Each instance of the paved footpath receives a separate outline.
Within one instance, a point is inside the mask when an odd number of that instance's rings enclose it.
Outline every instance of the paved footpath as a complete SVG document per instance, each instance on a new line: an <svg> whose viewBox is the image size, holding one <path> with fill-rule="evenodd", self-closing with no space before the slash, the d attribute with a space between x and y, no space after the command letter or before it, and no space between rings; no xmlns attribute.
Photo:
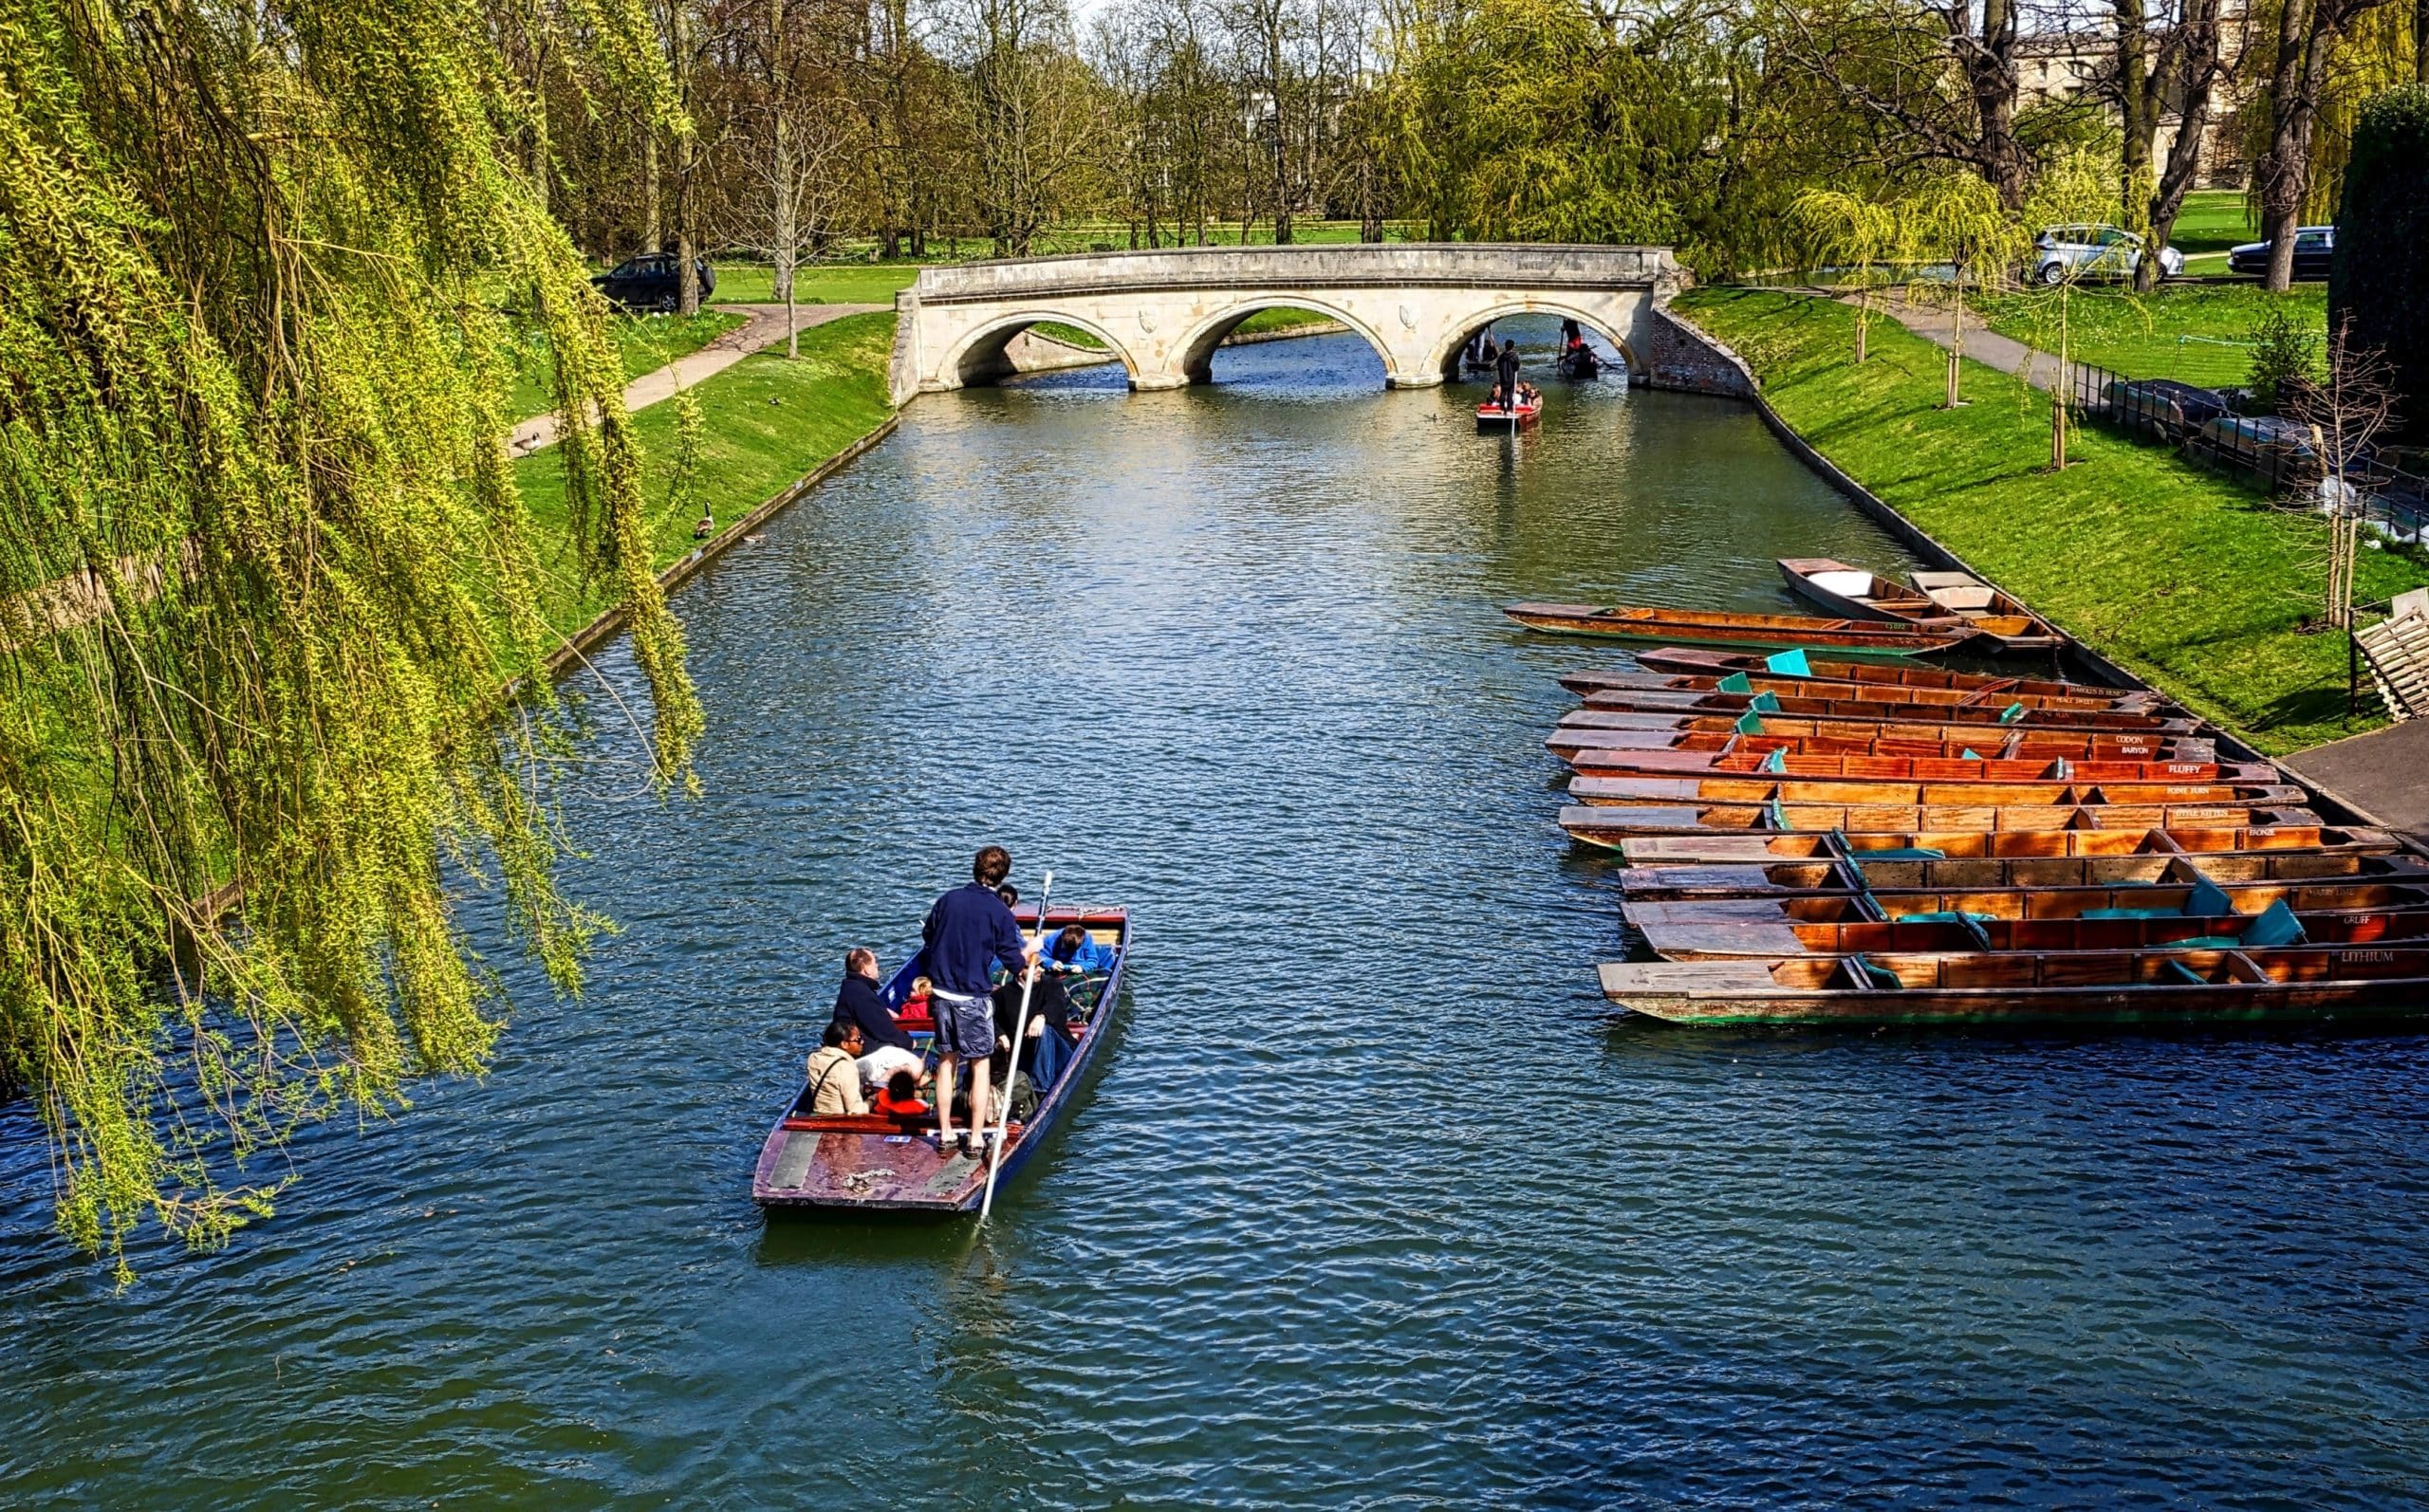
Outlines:
<svg viewBox="0 0 2429 1512"><path fill-rule="evenodd" d="M2383 824L2429 841L2429 719L2416 719L2304 750L2283 760L2282 764L2363 808Z"/></svg>
<svg viewBox="0 0 2429 1512"><path fill-rule="evenodd" d="M634 413L664 400L680 389L694 386L753 353L785 339L786 310L783 304L732 304L706 308L740 312L745 323L672 363L634 378L623 392L626 408ZM510 454L520 456L552 444L557 438L557 417L552 414L528 418L516 426L510 435ZM891 305L855 304L796 305L796 327L802 331L847 316L889 310Z"/></svg>
<svg viewBox="0 0 2429 1512"><path fill-rule="evenodd" d="M2056 380L2061 367L2055 355L2040 351L1988 328L1970 309L1962 318L1963 334L1962 352L1966 358L2023 378L2033 388L2049 390ZM1947 308L1883 298L1877 308L1906 328L1947 350L1955 341Z"/></svg>

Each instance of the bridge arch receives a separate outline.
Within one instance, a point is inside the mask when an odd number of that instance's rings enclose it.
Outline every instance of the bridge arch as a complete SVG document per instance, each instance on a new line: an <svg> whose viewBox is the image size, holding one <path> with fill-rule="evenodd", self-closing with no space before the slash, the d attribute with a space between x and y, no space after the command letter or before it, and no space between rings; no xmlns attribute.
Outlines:
<svg viewBox="0 0 2429 1512"><path fill-rule="evenodd" d="M948 352L942 365L962 385L989 383L1016 375L1019 370L1008 358L1007 348L1021 333L1039 323L1053 323L1085 330L1103 343L1111 360L1120 361L1134 388L1140 377L1140 365L1128 349L1098 322L1065 310L1041 308L995 318L975 328Z"/></svg>
<svg viewBox="0 0 2429 1512"><path fill-rule="evenodd" d="M1428 370L1440 372L1447 378L1456 378L1459 355L1468 340L1485 327L1503 320L1546 315L1575 320L1584 327L1604 338L1622 354L1633 382L1641 382L1648 375L1648 368L1621 327L1606 314L1594 314L1580 306L1535 298L1493 305L1453 323L1441 347L1428 355Z"/></svg>
<svg viewBox="0 0 2429 1512"><path fill-rule="evenodd" d="M1178 366L1192 384L1212 382L1211 366L1214 351L1247 320L1269 309L1306 309L1331 319L1361 337L1375 354L1388 378L1396 364L1390 345L1364 321L1329 300L1294 295L1267 295L1244 300L1190 328L1176 344Z"/></svg>

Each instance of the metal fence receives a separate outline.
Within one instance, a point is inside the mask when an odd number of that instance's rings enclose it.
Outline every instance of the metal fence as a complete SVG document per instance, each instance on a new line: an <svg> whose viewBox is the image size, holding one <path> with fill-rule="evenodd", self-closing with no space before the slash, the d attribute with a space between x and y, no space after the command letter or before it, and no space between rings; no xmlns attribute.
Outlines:
<svg viewBox="0 0 2429 1512"><path fill-rule="evenodd" d="M2070 414L2144 442L2175 448L2192 461L2244 478L2287 502L2305 496L2322 509L2335 503L2343 513L2357 513L2389 539L2418 544L2429 524L2429 482L2417 456L2387 451L2369 455L2346 470L2341 498L2333 485L2324 484L2323 470L2308 426L2275 415L2239 413L2240 391L2209 387L2176 378L2131 378L2090 363L2069 362L2061 383Z"/></svg>

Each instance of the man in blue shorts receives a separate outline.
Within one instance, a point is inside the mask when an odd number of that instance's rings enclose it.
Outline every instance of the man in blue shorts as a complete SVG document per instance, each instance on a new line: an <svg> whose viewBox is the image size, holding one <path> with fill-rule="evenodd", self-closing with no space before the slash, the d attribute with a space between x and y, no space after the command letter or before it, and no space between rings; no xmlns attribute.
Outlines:
<svg viewBox="0 0 2429 1512"><path fill-rule="evenodd" d="M1011 859L1003 847L989 845L975 854L971 883L945 893L933 906L923 928L925 964L936 1027L937 1141L940 1154L983 1154L989 1121L990 1061L996 1041L990 979L992 966L999 962L1016 978L1029 968L1040 947L1025 942L1011 912L995 891L1010 874ZM956 1138L951 1126L955 1064L967 1063L970 1073L970 1132Z"/></svg>

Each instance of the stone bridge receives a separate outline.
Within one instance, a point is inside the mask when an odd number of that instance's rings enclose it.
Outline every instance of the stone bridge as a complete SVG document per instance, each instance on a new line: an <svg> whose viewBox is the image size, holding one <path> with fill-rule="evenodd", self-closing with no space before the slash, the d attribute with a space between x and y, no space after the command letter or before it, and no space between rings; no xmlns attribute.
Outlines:
<svg viewBox="0 0 2429 1512"><path fill-rule="evenodd" d="M1006 347L1029 325L1049 321L1091 332L1122 364L1135 390L1172 389L1208 380L1213 353L1249 316L1272 307L1294 307L1324 313L1358 334L1378 353L1391 387L1429 387L1455 374L1458 352L1470 335L1494 321L1529 313L1571 317L1618 344L1639 382L1660 378L1660 349L1674 330L1654 305L1685 283L1667 248L1470 244L1357 245L1184 249L998 261L925 269L897 299L899 320L891 379L896 399L992 380L1018 370Z"/></svg>

